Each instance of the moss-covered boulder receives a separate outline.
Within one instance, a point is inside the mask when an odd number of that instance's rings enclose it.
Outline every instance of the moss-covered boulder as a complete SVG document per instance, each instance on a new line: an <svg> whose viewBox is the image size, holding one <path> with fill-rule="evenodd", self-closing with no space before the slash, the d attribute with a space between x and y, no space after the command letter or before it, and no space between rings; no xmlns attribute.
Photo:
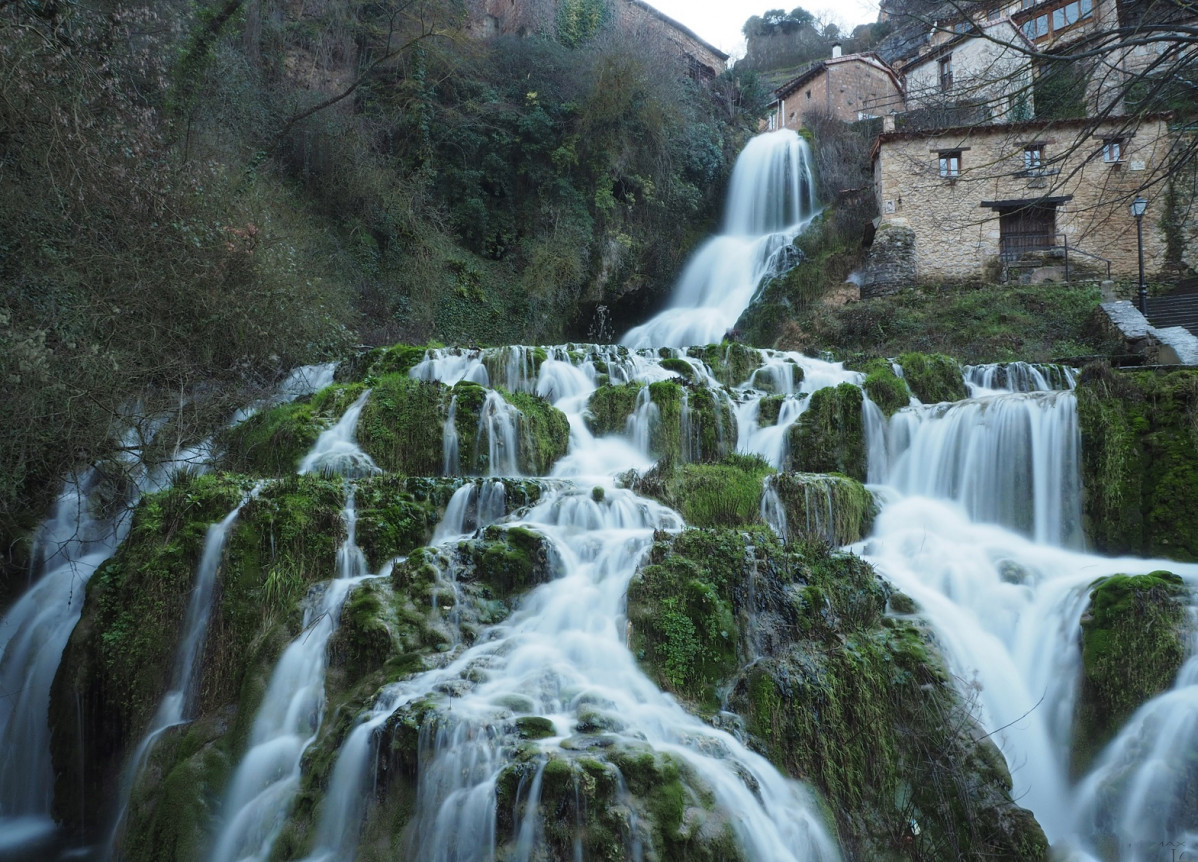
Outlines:
<svg viewBox="0 0 1198 862"><path fill-rule="evenodd" d="M1098 550L1111 554L1134 554L1192 561L1198 558L1198 371L1118 373L1098 364L1083 369L1076 392L1081 441L1083 508L1086 532Z"/></svg>
<svg viewBox="0 0 1198 862"><path fill-rule="evenodd" d="M866 480L867 464L864 423L862 412L863 396L860 388L848 383L843 383L838 386L819 389L811 395L808 407L789 432L789 468L797 471L813 473L840 473L862 482Z"/></svg>
<svg viewBox="0 0 1198 862"><path fill-rule="evenodd" d="M457 580L467 582L478 581L488 586L496 598L507 599L552 579L555 575L557 562L545 537L539 533L522 526L491 526L484 529L480 536L458 544Z"/></svg>
<svg viewBox="0 0 1198 862"><path fill-rule="evenodd" d="M706 386L688 385L670 380L650 383L644 396L645 385L637 383L601 386L590 397L586 417L588 427L594 435L626 434L629 418L636 413L644 398L648 397L648 453L655 458L668 457L683 463L717 459L733 451L736 443L736 430L730 402Z"/></svg>
<svg viewBox="0 0 1198 862"><path fill-rule="evenodd" d="M847 363L848 367L863 372L866 376L862 386L869 397L882 411L884 415L888 417L898 410L910 404L911 392L905 379L898 376L889 360L882 358L873 358L868 360Z"/></svg>
<svg viewBox="0 0 1198 862"><path fill-rule="evenodd" d="M222 466L232 471L261 476L284 476L295 472L304 455L310 450L322 431L334 424L365 388L360 383L327 387L314 395L261 411L223 432L219 437Z"/></svg>
<svg viewBox="0 0 1198 862"><path fill-rule="evenodd" d="M629 587L628 610L637 658L662 685L705 711L720 707L738 712L773 762L818 789L833 812L847 859L1045 859L1048 844L1031 814L1012 802L1010 775L998 751L979 731L937 656L928 634L911 623L883 616L890 591L868 564L854 556L830 552L823 542L783 545L771 532L691 531L659 540ZM737 638L736 645L724 643L724 632Z"/></svg>
<svg viewBox="0 0 1198 862"><path fill-rule="evenodd" d="M442 475L443 453L443 427L446 413L445 388L441 383L415 380L403 374L387 374L377 379L359 420L356 437L362 449L385 471L407 475L433 476Z"/></svg>
<svg viewBox="0 0 1198 862"><path fill-rule="evenodd" d="M240 477L209 475L182 482L169 490L142 499L130 535L114 557L91 578L82 617L65 652L51 695L52 752L56 771L56 803L69 828L91 833L109 813L79 800L114 799L120 763L145 730L172 679L172 669L196 569L210 525L223 519L249 492L251 484ZM336 575L336 548L343 537L344 486L313 476L293 476L264 485L244 505L229 534L217 575L195 706L197 714L211 714L238 704L235 734L244 734L277 654L301 626L302 613L298 605L311 583ZM79 752L80 741L86 741L88 757Z"/></svg>
<svg viewBox="0 0 1198 862"><path fill-rule="evenodd" d="M785 518L785 530L787 539L802 540L815 536L823 539L836 546L846 545L859 541L869 533L878 508L872 494L859 482L844 476L790 472L778 474L769 481L769 486L776 494Z"/></svg>
<svg viewBox="0 0 1198 862"><path fill-rule="evenodd" d="M929 404L959 401L969 396L960 364L952 358L939 354L905 353L898 357L898 363L902 367L905 381L909 388L922 403Z"/></svg>
<svg viewBox="0 0 1198 862"><path fill-rule="evenodd" d="M717 686L737 670L739 632L735 616L732 590L736 575L743 565L744 545L736 532L688 530L672 540L657 542L628 587L628 617L633 630L632 649L662 687L689 698L711 712L718 706Z"/></svg>
<svg viewBox="0 0 1198 862"><path fill-rule="evenodd" d="M629 473L620 478L638 494L651 497L677 510L689 525L695 527L744 527L761 523L761 505L764 479L776 472L760 457L733 453L714 463L682 464L665 457L644 475Z"/></svg>
<svg viewBox="0 0 1198 862"><path fill-rule="evenodd" d="M1075 719L1073 766L1080 773L1142 703L1169 688L1187 655L1188 592L1179 576L1159 570L1142 576L1116 575L1099 580L1092 587L1089 605L1081 621L1082 675Z"/></svg>
<svg viewBox="0 0 1198 862"><path fill-rule="evenodd" d="M552 471L553 465L567 453L570 434L569 421L563 413L543 398L521 392L505 392L504 396L519 412L517 431L519 446L518 464L522 473L533 476L548 476Z"/></svg>
<svg viewBox="0 0 1198 862"><path fill-rule="evenodd" d="M702 360L708 367L714 377L726 386L738 386L748 382L751 376L763 363L760 351L736 342L726 341L718 344L687 348L687 355Z"/></svg>

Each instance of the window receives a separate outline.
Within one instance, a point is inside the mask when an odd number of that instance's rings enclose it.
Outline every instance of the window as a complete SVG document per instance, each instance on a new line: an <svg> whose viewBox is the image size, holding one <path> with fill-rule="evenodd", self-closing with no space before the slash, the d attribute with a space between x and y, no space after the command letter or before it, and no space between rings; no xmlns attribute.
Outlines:
<svg viewBox="0 0 1198 862"><path fill-rule="evenodd" d="M1040 144L1029 145L1024 148L1024 168L1029 171L1040 170L1043 166L1043 146Z"/></svg>
<svg viewBox="0 0 1198 862"><path fill-rule="evenodd" d="M942 58L938 61L939 67L939 82L941 92L947 93L951 91L953 83L952 60L951 54Z"/></svg>
<svg viewBox="0 0 1198 862"><path fill-rule="evenodd" d="M1104 139L1103 148L1103 161L1109 163L1118 163L1123 161L1124 149L1124 141L1120 138Z"/></svg>
<svg viewBox="0 0 1198 862"><path fill-rule="evenodd" d="M951 179L959 177L960 172L961 150L939 151L939 173L942 178L947 178Z"/></svg>
<svg viewBox="0 0 1198 862"><path fill-rule="evenodd" d="M1094 0L1072 0L1055 9L1028 19L1023 25L1023 32L1030 40L1037 40L1073 26L1082 21L1092 18Z"/></svg>
<svg viewBox="0 0 1198 862"><path fill-rule="evenodd" d="M1047 13L1033 17L1023 24L1024 35L1031 40L1036 40L1048 36L1049 32L1049 15Z"/></svg>

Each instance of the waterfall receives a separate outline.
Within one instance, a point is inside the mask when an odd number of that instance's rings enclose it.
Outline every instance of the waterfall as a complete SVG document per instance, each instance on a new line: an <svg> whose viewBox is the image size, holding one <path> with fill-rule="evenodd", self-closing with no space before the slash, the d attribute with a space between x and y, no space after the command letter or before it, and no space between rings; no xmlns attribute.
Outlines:
<svg viewBox="0 0 1198 862"><path fill-rule="evenodd" d="M338 422L320 435L312 449L303 459L298 469L299 474L316 473L336 474L351 478L381 473L371 458L356 444L356 426L370 394L370 390L366 390L349 407Z"/></svg>
<svg viewBox="0 0 1198 862"><path fill-rule="evenodd" d="M324 710L324 683L327 645L338 624L345 599L353 587L369 576L365 560L356 543L356 512L352 491L347 497L343 517L348 535L338 550L336 579L317 586L309 597L301 632L280 657L253 723L248 748L231 780L223 805L223 819L209 858L214 862L262 862L268 858L300 786L302 756L317 735Z"/></svg>
<svg viewBox="0 0 1198 862"><path fill-rule="evenodd" d="M486 470L488 476L517 476L521 474L518 462L517 430L520 414L497 390L489 390L481 409L475 446L476 452L487 451Z"/></svg>
<svg viewBox="0 0 1198 862"><path fill-rule="evenodd" d="M457 395L452 395L447 415L443 427L443 460L442 471L444 475L449 476L459 475L460 470L459 447L459 440L456 423Z"/></svg>
<svg viewBox="0 0 1198 862"><path fill-rule="evenodd" d="M816 213L815 185L811 170L811 155L806 143L794 131L780 130L753 138L738 158L732 174L721 235L709 239L691 257L679 279L667 309L648 322L629 331L621 342L632 347L680 346L720 342L748 306L764 278L777 274L790 256L791 243Z"/></svg>
<svg viewBox="0 0 1198 862"><path fill-rule="evenodd" d="M127 514L112 521L99 517L88 493L99 477L91 471L70 479L58 497L52 514L39 530L32 555L39 578L0 619L0 852L47 838L56 829L51 817L53 782L47 714L52 683L64 649L82 611L86 583L101 564L113 553L129 526Z"/></svg>
<svg viewBox="0 0 1198 862"><path fill-rule="evenodd" d="M168 729L193 718L196 689L200 667L199 662L207 636L216 576L223 559L226 542L236 519L245 503L244 499L221 521L209 526L196 572L172 669L170 685L144 735L126 764L122 778L115 822L108 844L106 857L110 858L119 839L135 782L160 736Z"/></svg>

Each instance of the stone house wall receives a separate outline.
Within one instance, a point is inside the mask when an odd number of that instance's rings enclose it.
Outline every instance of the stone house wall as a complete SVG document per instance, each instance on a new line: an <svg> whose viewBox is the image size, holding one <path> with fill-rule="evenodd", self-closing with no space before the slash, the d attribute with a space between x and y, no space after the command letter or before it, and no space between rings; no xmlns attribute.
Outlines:
<svg viewBox="0 0 1198 862"><path fill-rule="evenodd" d="M778 88L768 124L769 129L788 128L796 131L805 126L805 117L814 113L829 114L845 122L854 122L865 117L878 116L893 110L901 110L902 94L894 74L880 61L868 55L847 55L822 61L807 72Z"/></svg>
<svg viewBox="0 0 1198 862"><path fill-rule="evenodd" d="M1155 273L1164 266L1164 237L1160 224L1164 199L1159 185L1140 192L1139 186L1160 169L1172 144L1164 117L1146 118L1129 131L1118 117L1093 126L1087 121L1035 122L923 132L882 134L874 148L874 181L882 223L909 227L915 234L915 268L920 281L977 276L997 262L1000 249L1000 218L996 203L1013 209L1037 202L1055 209L1055 232L1065 238L1070 248L1110 259L1114 277L1133 277L1138 273L1136 225L1127 207L1138 193L1149 201L1143 225L1146 272ZM1043 169L1025 170L1024 147L1039 144L1045 159ZM1104 140L1108 138L1123 138L1121 161L1104 162ZM958 152L959 176L941 177L940 155ZM1073 264L1091 263L1083 255L1073 255Z"/></svg>
<svg viewBox="0 0 1198 862"><path fill-rule="evenodd" d="M1034 108L1032 100L1032 68L1028 50L1032 47L1008 18L985 26L982 36L960 37L947 41L907 64L902 70L907 109L912 110L956 102L988 105L992 120L1030 119ZM941 83L941 63L944 59L949 61L952 73L952 84L946 90Z"/></svg>
<svg viewBox="0 0 1198 862"><path fill-rule="evenodd" d="M686 71L696 78L709 79L723 71L729 56L703 40L689 28L661 13L641 0L609 0L615 25L627 33L661 39L675 48L686 64ZM469 0L467 7L467 32L478 39L508 35L527 36L538 34L552 34L555 30L560 0Z"/></svg>

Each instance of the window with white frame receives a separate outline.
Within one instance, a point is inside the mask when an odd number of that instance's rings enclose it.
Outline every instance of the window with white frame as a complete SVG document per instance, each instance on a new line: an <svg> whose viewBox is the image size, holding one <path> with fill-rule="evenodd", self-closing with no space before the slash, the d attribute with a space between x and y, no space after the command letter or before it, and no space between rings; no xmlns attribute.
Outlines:
<svg viewBox="0 0 1198 862"><path fill-rule="evenodd" d="M1044 152L1043 145L1038 143L1026 145L1023 152L1024 169L1030 171L1040 170L1043 166Z"/></svg>
<svg viewBox="0 0 1198 862"><path fill-rule="evenodd" d="M1125 141L1121 138L1109 138L1104 140L1103 145L1103 161L1107 163L1119 163L1124 160L1125 150Z"/></svg>
<svg viewBox="0 0 1198 862"><path fill-rule="evenodd" d="M952 90L953 82L953 78L952 55L950 54L942 58L938 62L940 92L947 93Z"/></svg>

